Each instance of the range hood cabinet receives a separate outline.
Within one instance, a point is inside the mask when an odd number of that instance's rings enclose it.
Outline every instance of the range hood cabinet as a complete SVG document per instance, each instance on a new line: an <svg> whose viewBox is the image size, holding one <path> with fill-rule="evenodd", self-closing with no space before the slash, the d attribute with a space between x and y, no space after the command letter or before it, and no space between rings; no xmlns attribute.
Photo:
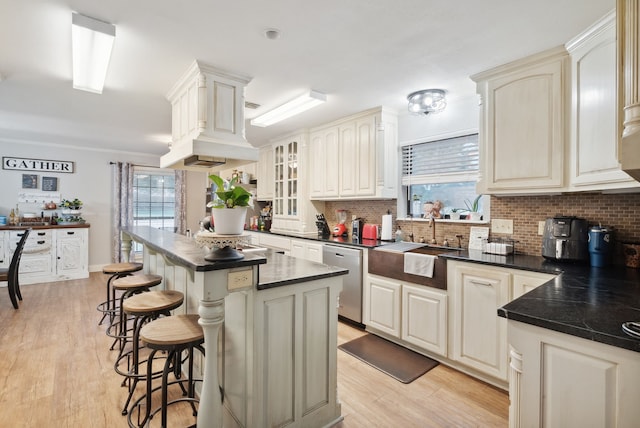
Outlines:
<svg viewBox="0 0 640 428"><path fill-rule="evenodd" d="M244 135L244 90L251 78L245 76L229 73L198 61L194 62L168 93L167 98L172 106L172 144L169 152L161 157L159 165L163 168L202 170L224 165L224 168L236 167L258 160L258 150L247 142Z"/></svg>

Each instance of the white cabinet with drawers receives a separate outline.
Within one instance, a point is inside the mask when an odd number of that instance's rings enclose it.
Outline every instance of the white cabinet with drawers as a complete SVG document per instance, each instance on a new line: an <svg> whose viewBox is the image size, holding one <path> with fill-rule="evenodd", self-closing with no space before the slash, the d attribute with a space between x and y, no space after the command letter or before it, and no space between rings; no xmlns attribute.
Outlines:
<svg viewBox="0 0 640 428"><path fill-rule="evenodd" d="M20 262L19 275L20 284L27 284L85 278L89 277L88 266L88 228L52 228L50 229L32 229L25 244ZM24 232L23 230L6 230L0 232L0 260L0 267L9 267L13 253Z"/></svg>

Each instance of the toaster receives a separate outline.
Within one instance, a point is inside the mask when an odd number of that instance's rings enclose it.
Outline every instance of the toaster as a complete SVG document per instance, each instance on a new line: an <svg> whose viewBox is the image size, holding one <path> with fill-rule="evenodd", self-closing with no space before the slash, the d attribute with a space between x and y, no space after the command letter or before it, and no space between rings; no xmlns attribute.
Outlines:
<svg viewBox="0 0 640 428"><path fill-rule="evenodd" d="M366 224L363 226L362 233L362 239L364 239L377 240L379 235L378 229L378 225L374 224Z"/></svg>

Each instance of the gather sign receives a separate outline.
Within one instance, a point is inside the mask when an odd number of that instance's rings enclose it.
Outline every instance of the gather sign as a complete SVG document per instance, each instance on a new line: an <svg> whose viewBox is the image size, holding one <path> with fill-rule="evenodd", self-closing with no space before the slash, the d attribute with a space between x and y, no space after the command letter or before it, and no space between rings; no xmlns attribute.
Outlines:
<svg viewBox="0 0 640 428"><path fill-rule="evenodd" d="M4 157L2 159L2 168L6 170L37 171L47 172L74 173L74 161L47 160L22 158Z"/></svg>

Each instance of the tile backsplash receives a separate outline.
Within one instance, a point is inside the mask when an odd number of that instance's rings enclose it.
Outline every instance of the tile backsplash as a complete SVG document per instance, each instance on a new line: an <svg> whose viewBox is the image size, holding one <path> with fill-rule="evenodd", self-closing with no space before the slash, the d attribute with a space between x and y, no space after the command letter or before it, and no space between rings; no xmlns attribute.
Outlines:
<svg viewBox="0 0 640 428"><path fill-rule="evenodd" d="M637 217L640 206L640 193L605 194L594 192L557 195L491 197L491 219L513 219L513 235L491 235L501 237L508 237L517 241L516 250L523 254L540 255L542 238L538 233L538 223L558 214L585 218L590 225L597 224L613 228L616 241L640 242L640 221ZM327 202L325 206L325 214L330 225L335 224L335 209L347 209L349 221L352 215L364 218L366 222L379 224L383 215L389 210L396 218L396 200L382 201L343 201ZM446 222L438 222L436 226L436 239L439 245L446 238L452 246L458 245L455 235L463 235L462 244L465 248L468 243L469 229L472 225L489 226L489 224L477 224ZM428 242L433 234L428 223L423 221L398 221L394 226L398 223L406 235L413 233L415 242L424 237Z"/></svg>

